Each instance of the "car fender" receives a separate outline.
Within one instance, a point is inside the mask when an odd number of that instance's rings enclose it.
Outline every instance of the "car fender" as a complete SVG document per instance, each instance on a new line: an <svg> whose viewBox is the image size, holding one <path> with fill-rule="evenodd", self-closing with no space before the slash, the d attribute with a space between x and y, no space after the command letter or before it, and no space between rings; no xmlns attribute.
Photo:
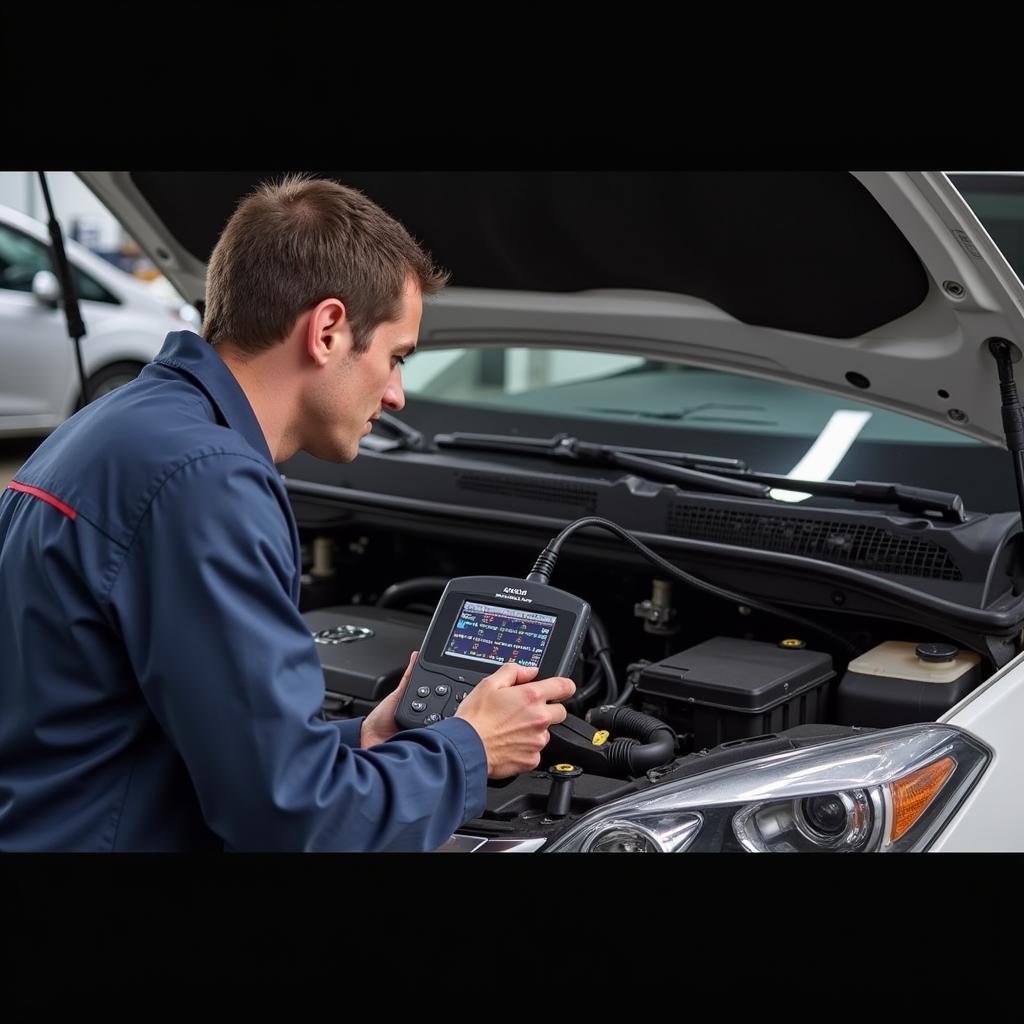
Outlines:
<svg viewBox="0 0 1024 1024"><path fill-rule="evenodd" d="M116 362L128 362L148 363L156 356L165 341L166 335L155 331L152 317L119 317L116 329L108 330L99 324L94 331L88 331L81 341L83 369L88 378L102 368ZM63 413L65 417L73 413L80 393L80 384L75 373L70 379L66 393L63 397ZM174 329L174 321L168 316L168 332ZM69 337L69 347L73 344Z"/></svg>
<svg viewBox="0 0 1024 1024"><path fill-rule="evenodd" d="M1024 745L1020 741L1020 722L1024 720L1024 652L1004 666L938 720L966 730L990 746L995 754L985 772L932 846L931 850L946 852L977 851L1018 851L1024 849L1024 815L1020 811L1020 781L1024 774Z"/></svg>

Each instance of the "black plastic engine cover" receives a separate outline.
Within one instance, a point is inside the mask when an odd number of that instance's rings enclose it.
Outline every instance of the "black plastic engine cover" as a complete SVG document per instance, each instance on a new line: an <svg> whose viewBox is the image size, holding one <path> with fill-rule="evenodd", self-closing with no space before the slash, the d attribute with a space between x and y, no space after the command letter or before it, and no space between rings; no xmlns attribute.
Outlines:
<svg viewBox="0 0 1024 1024"><path fill-rule="evenodd" d="M323 668L327 693L361 702L357 713L362 713L364 704L376 703L393 690L400 680L412 651L419 648L429 623L429 617L410 612L366 606L336 606L306 612L303 617L314 636Z"/></svg>

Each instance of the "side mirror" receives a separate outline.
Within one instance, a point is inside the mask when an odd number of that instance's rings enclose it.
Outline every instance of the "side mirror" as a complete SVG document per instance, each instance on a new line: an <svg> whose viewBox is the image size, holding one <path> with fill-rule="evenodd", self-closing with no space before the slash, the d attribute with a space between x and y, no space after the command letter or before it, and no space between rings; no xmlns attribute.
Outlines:
<svg viewBox="0 0 1024 1024"><path fill-rule="evenodd" d="M62 291L58 280L52 272L43 270L34 274L32 281L32 291L38 301L43 305L55 308L61 299Z"/></svg>

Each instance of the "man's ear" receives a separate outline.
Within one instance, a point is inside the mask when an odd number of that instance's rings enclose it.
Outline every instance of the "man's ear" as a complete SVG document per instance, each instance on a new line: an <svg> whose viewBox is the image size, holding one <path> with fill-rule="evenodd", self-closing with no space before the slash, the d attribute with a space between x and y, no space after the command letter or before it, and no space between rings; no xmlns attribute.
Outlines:
<svg viewBox="0 0 1024 1024"><path fill-rule="evenodd" d="M324 300L311 310L306 321L306 349L309 356L317 366L323 366L331 359L347 354L352 348L352 335L347 319L345 306L339 299L329 298Z"/></svg>

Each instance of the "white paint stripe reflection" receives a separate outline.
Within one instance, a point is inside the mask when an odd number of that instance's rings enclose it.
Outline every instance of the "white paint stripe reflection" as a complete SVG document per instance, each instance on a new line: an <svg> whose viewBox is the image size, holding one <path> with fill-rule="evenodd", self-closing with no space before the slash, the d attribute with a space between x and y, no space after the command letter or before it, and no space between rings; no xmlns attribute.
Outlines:
<svg viewBox="0 0 1024 1024"><path fill-rule="evenodd" d="M837 410L831 417L820 434L803 457L787 475L791 478L817 481L829 479L871 417L871 412ZM770 491L770 496L780 501L799 502L812 496L806 493L775 488Z"/></svg>

